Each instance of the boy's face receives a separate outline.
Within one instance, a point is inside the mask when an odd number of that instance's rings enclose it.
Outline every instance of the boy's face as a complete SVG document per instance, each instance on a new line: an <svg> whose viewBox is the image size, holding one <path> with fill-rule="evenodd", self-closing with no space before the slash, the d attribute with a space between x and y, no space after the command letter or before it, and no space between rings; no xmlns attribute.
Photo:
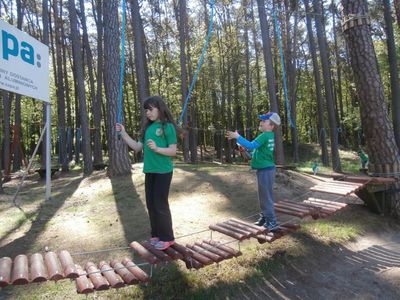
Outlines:
<svg viewBox="0 0 400 300"><path fill-rule="evenodd" d="M269 119L267 120L260 120L259 126L259 130L262 132L266 132L273 131L274 127L274 125Z"/></svg>

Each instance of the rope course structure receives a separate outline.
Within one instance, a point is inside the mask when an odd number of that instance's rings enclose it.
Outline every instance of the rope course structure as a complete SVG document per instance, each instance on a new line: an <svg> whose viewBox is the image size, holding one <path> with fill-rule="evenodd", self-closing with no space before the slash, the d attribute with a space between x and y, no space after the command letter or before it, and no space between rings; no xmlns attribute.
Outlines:
<svg viewBox="0 0 400 300"><path fill-rule="evenodd" d="M247 220L255 215L241 219L235 218L209 225L208 229L189 234L176 239L208 231L212 232L210 239L202 239L190 244L176 243L164 251L156 250L148 240L131 242L129 246L95 251L91 252L71 253L65 250L57 252L36 253L29 256L23 254L19 255L12 259L8 257L0 258L0 288L10 285L25 285L31 283L49 281L47 280L57 281L68 278L75 280L77 293L86 294L111 288L121 288L125 286L149 282L152 276L154 266L182 259L188 269L199 269L203 267L242 255L240 248L240 242L254 238L261 244L272 242L299 229L298 220L307 217L314 219L329 217L348 205L337 200L364 189L368 184L379 184L380 178L343 176L337 180L324 181L312 187L309 191L300 197L315 192L335 195L339 196L334 201L313 197L309 197L302 201L282 200L274 204L277 213L291 217L270 231L262 226L255 226ZM131 258L113 259L109 262L101 261L97 264L91 261L87 262L83 267L74 263L73 256L130 249L145 262L137 265ZM215 232L231 239L229 241L213 239L213 232ZM146 273L141 267L150 266L150 274ZM238 249L228 245L233 243L238 243Z"/></svg>

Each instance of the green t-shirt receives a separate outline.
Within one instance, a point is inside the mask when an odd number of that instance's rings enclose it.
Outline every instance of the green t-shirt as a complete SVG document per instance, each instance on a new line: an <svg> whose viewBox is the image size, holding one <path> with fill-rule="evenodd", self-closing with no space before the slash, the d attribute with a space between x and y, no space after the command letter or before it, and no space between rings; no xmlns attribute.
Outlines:
<svg viewBox="0 0 400 300"><path fill-rule="evenodd" d="M275 147L274 132L270 131L271 132L263 132L254 140L261 146L254 150L251 162L251 167L254 169L263 169L263 168L275 166L274 149Z"/></svg>
<svg viewBox="0 0 400 300"><path fill-rule="evenodd" d="M143 142L144 150L144 162L143 173L168 173L173 171L172 157L163 155L156 153L147 146L147 142L150 138L156 143L157 147L163 148L167 148L170 144L177 144L176 130L174 125L171 123L167 123L163 125L161 122L153 122L147 129L145 133Z"/></svg>

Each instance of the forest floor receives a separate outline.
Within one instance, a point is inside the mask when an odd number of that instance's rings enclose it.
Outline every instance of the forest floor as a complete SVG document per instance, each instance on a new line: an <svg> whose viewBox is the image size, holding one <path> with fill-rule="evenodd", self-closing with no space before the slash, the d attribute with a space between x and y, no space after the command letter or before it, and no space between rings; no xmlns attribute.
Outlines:
<svg viewBox="0 0 400 300"><path fill-rule="evenodd" d="M327 219L293 219L292 222L301 224L301 229L270 244L258 244L257 240L244 241L241 245L242 256L194 271L187 270L183 262L175 262L153 269L153 277L150 284L100 292L87 296L96 299L400 299L400 222L387 216L381 216L370 212L355 195L336 200L351 204ZM0 195L0 257L8 256L13 258L19 254L43 253L45 249L56 251L66 249L73 254L75 262L83 265L89 261L98 262L132 255L129 249L115 249L128 246L134 240L140 241L149 237L149 227L144 196L144 178L141 164L134 164L132 168L132 176L108 178L105 171L98 171L86 178L76 170L65 174L57 173L53 181L51 201L44 201L44 183L37 174L29 175L17 200L20 210L12 205L12 196L18 183L16 179L4 185L6 194ZM255 220L258 207L254 172L244 165L231 165L209 164L192 165L177 163L170 192L170 203L177 242L184 244L192 241L210 238L210 231L199 232L208 228L209 224L233 217ZM77 294L74 281L64 280L57 283L49 282L24 286L9 286L0 290L0 299L82 299L87 298ZM309 192L311 185L330 178L313 176L289 170L278 170L274 191L276 200L285 199L300 201L314 195ZM89 253L100 249L114 249L106 252ZM150 266L143 266L144 270L150 274ZM279 221L288 220L283 216L279 216ZM213 239L223 238L214 234Z"/></svg>

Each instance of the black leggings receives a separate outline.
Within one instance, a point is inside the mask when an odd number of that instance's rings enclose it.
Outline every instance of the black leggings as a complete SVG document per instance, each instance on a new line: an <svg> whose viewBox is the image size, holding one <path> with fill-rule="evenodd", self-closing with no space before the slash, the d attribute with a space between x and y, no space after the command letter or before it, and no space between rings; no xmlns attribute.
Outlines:
<svg viewBox="0 0 400 300"><path fill-rule="evenodd" d="M161 241L170 241L174 240L174 236L172 226L172 220L168 200L169 190L172 178L172 172L168 173L145 173L145 185L146 203L149 215L151 228L151 237L159 237Z"/></svg>

